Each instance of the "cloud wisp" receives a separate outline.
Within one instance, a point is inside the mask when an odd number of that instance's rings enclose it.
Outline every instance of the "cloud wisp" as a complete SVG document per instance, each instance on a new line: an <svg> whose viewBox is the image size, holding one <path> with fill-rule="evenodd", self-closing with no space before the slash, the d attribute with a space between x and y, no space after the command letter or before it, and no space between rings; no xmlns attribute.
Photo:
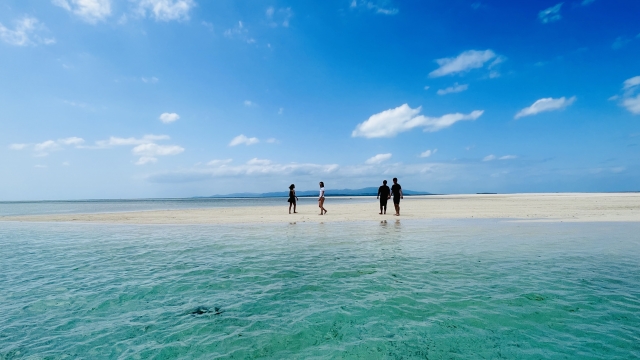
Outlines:
<svg viewBox="0 0 640 360"><path fill-rule="evenodd" d="M54 44L56 42L54 38L46 38L36 34L47 30L35 17L25 17L15 22L15 29L11 30L0 23L0 40L10 45L19 46L25 46L41 44L48 45Z"/></svg>
<svg viewBox="0 0 640 360"><path fill-rule="evenodd" d="M399 13L399 9L394 7L387 6L388 1L376 0L377 1L357 0L352 0L350 4L350 8L353 9L359 8L364 9L375 12L376 14L389 15L395 15Z"/></svg>
<svg viewBox="0 0 640 360"><path fill-rule="evenodd" d="M138 0L138 13L144 16L148 15L155 18L156 21L185 21L190 19L189 13L196 4L194 0Z"/></svg>
<svg viewBox="0 0 640 360"><path fill-rule="evenodd" d="M427 150L423 152L418 156L422 158L427 158L435 154L438 150L439 149L435 149L431 150Z"/></svg>
<svg viewBox="0 0 640 360"><path fill-rule="evenodd" d="M393 137L402 132L408 131L417 128L422 128L426 132L435 132L451 126L457 122L466 120L471 121L478 119L483 114L484 110L475 110L468 114L456 113L444 115L440 117L428 117L418 114L422 111L422 106L415 109L410 108L407 103L396 108L383 111L373 115L367 120L357 125L355 130L352 133L352 137L378 138L385 137Z"/></svg>
<svg viewBox="0 0 640 360"><path fill-rule="evenodd" d="M469 85L467 84L463 84L461 85L457 83L456 83L452 86L448 87L444 89L439 89L437 92L438 95L444 95L454 93L459 93L468 90Z"/></svg>
<svg viewBox="0 0 640 360"><path fill-rule="evenodd" d="M249 44L257 43L255 39L249 36L249 31L244 25L242 21L238 21L238 23L235 27L225 30L223 34L226 38L233 39L238 39Z"/></svg>
<svg viewBox="0 0 640 360"><path fill-rule="evenodd" d="M100 21L104 20L111 15L111 0L52 0L53 4L66 10L77 16L84 21L91 24L95 24Z"/></svg>
<svg viewBox="0 0 640 360"><path fill-rule="evenodd" d="M243 134L241 134L233 138L229 144L230 147L238 146L243 144L247 146L256 144L260 142L258 138L254 137L249 138Z"/></svg>
<svg viewBox="0 0 640 360"><path fill-rule="evenodd" d="M47 140L39 143L33 144L17 143L9 145L9 149L18 151L27 149L32 148L35 157L41 157L48 156L51 152L56 151L62 150L66 146L74 146L77 148L82 148L82 144L86 141L84 139L77 137L71 137L55 140Z"/></svg>
<svg viewBox="0 0 640 360"><path fill-rule="evenodd" d="M624 81L622 91L622 97L618 96L615 98L620 98L620 105L626 109L631 113L635 115L640 115L640 76L635 76Z"/></svg>
<svg viewBox="0 0 640 360"><path fill-rule="evenodd" d="M176 121L180 119L180 116L176 113L169 113L165 112L160 115L159 120L163 123L168 124Z"/></svg>
<svg viewBox="0 0 640 360"><path fill-rule="evenodd" d="M390 159L393 155L390 153L386 153L382 154L378 154L366 160L365 163L366 164L370 165L379 164Z"/></svg>
<svg viewBox="0 0 640 360"><path fill-rule="evenodd" d="M277 9L277 11L273 6L268 7L265 13L269 26L274 27L282 26L283 27L289 27L290 21L293 16L293 13L290 7Z"/></svg>
<svg viewBox="0 0 640 360"><path fill-rule="evenodd" d="M113 136L106 140L96 141L95 146L80 146L80 148L93 149L104 149L121 146L133 146L132 150L132 154L139 157L138 161L134 163L137 165L144 165L158 162L158 156L163 156L176 155L181 153L185 150L183 147L175 145L159 145L155 142L171 139L166 135L157 135L149 134L140 138L128 137L130 138L113 137Z"/></svg>
<svg viewBox="0 0 640 360"><path fill-rule="evenodd" d="M545 24L553 22L558 21L562 18L561 17L560 11L563 4L562 2L543 10L539 12L538 17L541 22Z"/></svg>
<svg viewBox="0 0 640 360"><path fill-rule="evenodd" d="M435 61L440 67L432 72L428 75L433 78L458 74L463 74L475 69L483 68L489 61L493 60L488 67L490 68L504 61L504 57L498 55L490 49L482 51L474 50L465 51L455 57L436 59Z"/></svg>
<svg viewBox="0 0 640 360"><path fill-rule="evenodd" d="M561 110L571 105L575 102L576 98L575 96L569 98L563 97L557 99L551 98L543 98L536 101L532 105L521 110L516 114L514 118L517 119L528 116L532 116L538 114L542 112L554 111Z"/></svg>

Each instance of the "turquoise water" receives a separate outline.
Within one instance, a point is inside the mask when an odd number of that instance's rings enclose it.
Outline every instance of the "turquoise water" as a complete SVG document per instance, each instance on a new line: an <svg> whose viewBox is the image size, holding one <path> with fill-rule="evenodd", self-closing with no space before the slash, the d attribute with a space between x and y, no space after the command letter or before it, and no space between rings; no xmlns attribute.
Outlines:
<svg viewBox="0 0 640 360"><path fill-rule="evenodd" d="M137 226L0 223L0 359L76 359L268 358L457 359L501 358L514 359L627 359L640 357L640 224L531 224L494 221L404 221L400 223L308 224L233 226Z"/></svg>

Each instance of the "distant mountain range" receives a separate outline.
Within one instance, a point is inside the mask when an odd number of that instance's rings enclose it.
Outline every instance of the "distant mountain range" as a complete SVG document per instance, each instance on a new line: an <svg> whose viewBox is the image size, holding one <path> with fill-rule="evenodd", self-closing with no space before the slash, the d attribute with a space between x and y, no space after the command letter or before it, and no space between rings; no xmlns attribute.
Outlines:
<svg viewBox="0 0 640 360"><path fill-rule="evenodd" d="M368 188L356 189L342 189L334 190L330 189L325 192L325 196L377 196L378 187L366 187ZM205 197L208 198L259 198L282 197L288 197L289 193L288 191L284 191L280 192L256 193L236 193L224 195L216 195ZM320 190L311 190L309 191L296 191L296 195L299 197L313 197L318 196ZM406 190L403 189L403 195L409 196L422 195L431 195L431 193L418 191Z"/></svg>

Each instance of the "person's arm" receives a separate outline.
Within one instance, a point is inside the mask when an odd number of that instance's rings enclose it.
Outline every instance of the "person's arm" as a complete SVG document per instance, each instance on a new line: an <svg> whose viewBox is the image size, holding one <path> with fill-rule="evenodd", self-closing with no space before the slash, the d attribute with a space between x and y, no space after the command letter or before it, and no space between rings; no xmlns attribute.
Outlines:
<svg viewBox="0 0 640 360"><path fill-rule="evenodd" d="M296 194L295 190L293 190L293 193L296 200L297 202L299 200Z"/></svg>
<svg viewBox="0 0 640 360"><path fill-rule="evenodd" d="M381 193L381 189L380 186L377 194L377 199L379 199Z"/></svg>
<svg viewBox="0 0 640 360"><path fill-rule="evenodd" d="M399 189L400 197L402 200L403 198L403 193L401 188Z"/></svg>

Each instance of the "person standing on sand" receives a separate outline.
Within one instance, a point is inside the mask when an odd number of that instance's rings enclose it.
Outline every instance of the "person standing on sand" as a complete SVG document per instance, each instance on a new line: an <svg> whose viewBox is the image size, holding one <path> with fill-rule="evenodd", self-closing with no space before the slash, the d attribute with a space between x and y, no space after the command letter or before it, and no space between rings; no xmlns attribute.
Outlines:
<svg viewBox="0 0 640 360"><path fill-rule="evenodd" d="M391 191L393 195L393 199L394 205L396 212L395 216L400 216L400 199L403 199L403 195L401 186L397 183L397 178L393 178L393 183L394 183L391 188Z"/></svg>
<svg viewBox="0 0 640 360"><path fill-rule="evenodd" d="M386 214L387 206L387 200L390 199L390 195L391 193L390 189L387 185L387 180L383 180L383 185L379 187L377 198L380 199L380 214L382 215L384 210L384 214Z"/></svg>
<svg viewBox="0 0 640 360"><path fill-rule="evenodd" d="M324 207L323 205L325 200L325 192L324 183L322 182L319 183L320 187L320 192L318 201L320 210L320 214L318 215L323 215L327 213L327 211Z"/></svg>
<svg viewBox="0 0 640 360"><path fill-rule="evenodd" d="M296 213L296 206L298 198L297 197L295 194L295 185L293 184L291 184L289 188L290 189L289 194L288 202L290 203L289 208L289 214L291 214L291 209L293 205L293 212Z"/></svg>

